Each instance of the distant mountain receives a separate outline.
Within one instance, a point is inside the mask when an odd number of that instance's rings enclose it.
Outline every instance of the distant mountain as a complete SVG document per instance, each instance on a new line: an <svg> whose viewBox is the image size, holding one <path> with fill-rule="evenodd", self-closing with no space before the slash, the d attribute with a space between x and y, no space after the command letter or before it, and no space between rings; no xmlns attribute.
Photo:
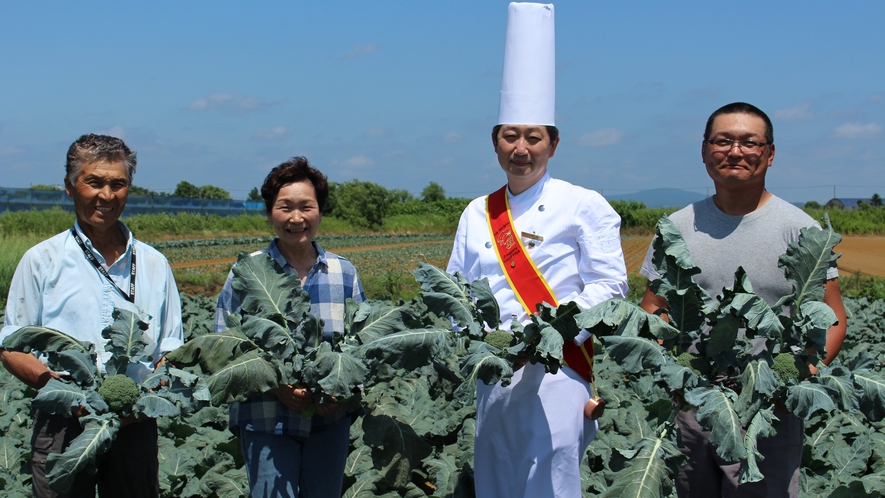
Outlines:
<svg viewBox="0 0 885 498"><path fill-rule="evenodd" d="M611 195L604 196L610 200L631 200L644 203L646 207L653 208L671 207L680 208L697 201L704 199L706 195L696 192L670 188L660 188L658 189L650 189L628 194Z"/></svg>

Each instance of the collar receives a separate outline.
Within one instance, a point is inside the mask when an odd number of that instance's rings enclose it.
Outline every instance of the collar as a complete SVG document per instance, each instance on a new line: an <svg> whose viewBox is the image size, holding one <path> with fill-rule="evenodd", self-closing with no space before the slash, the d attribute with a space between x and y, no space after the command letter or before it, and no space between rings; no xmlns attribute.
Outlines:
<svg viewBox="0 0 885 498"><path fill-rule="evenodd" d="M84 243L87 248L94 253L97 258L107 266L108 264L104 259L100 252L95 249L91 241L82 230L77 219L75 220L74 225L75 230ZM130 230L119 220L116 223L122 232L127 241L126 244L126 248L124 255L131 253L131 249L134 242L134 239ZM111 262L112 264L116 262Z"/></svg>
<svg viewBox="0 0 885 498"><path fill-rule="evenodd" d="M511 207L513 207L533 204L542 194L546 186L552 179L548 170L537 182L524 191L517 195L512 194L508 187L507 192Z"/></svg>
<svg viewBox="0 0 885 498"><path fill-rule="evenodd" d="M275 261L283 268L291 268L291 266L281 253L277 246L278 238L276 238L270 243L268 252ZM321 264L327 267L328 265L325 251L314 241L310 241L318 254L317 261L315 264Z"/></svg>

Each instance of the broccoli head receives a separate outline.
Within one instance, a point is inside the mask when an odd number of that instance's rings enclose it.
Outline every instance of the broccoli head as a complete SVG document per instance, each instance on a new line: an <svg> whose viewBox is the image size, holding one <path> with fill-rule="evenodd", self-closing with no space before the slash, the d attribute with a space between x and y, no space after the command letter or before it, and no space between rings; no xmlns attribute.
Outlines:
<svg viewBox="0 0 885 498"><path fill-rule="evenodd" d="M514 336L509 332L502 330L496 330L486 334L484 338L484 342L501 350L505 349L511 346Z"/></svg>
<svg viewBox="0 0 885 498"><path fill-rule="evenodd" d="M130 410L139 398L140 392L139 388L134 380L123 374L118 374L106 378L98 389L98 393L108 405L113 412L121 412Z"/></svg>
<svg viewBox="0 0 885 498"><path fill-rule="evenodd" d="M792 379L798 381L800 378L800 370L798 362L799 360L797 356L791 353L780 353L775 356L773 362L772 369L781 381L786 384Z"/></svg>
<svg viewBox="0 0 885 498"><path fill-rule="evenodd" d="M703 376L709 373L710 367L709 363L702 357L688 352L684 352L674 359L678 365L691 369L697 376Z"/></svg>

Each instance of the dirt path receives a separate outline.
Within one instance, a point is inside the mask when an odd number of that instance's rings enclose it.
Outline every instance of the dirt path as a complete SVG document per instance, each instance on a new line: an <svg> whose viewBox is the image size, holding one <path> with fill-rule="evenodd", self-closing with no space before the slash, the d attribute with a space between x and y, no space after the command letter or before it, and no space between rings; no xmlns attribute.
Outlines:
<svg viewBox="0 0 885 498"><path fill-rule="evenodd" d="M865 274L885 277L885 236L845 236L840 244L836 246L835 252L842 252L842 257L837 260L841 275L847 275L857 271Z"/></svg>
<svg viewBox="0 0 885 498"><path fill-rule="evenodd" d="M387 249L428 244L452 244L452 240L442 240L438 241L431 241L409 242L378 245L368 245L364 246L330 249L333 253L340 254L378 249ZM223 264L231 264L237 261L237 257L224 258L208 260L190 261L180 262L169 264L174 269L180 269Z"/></svg>

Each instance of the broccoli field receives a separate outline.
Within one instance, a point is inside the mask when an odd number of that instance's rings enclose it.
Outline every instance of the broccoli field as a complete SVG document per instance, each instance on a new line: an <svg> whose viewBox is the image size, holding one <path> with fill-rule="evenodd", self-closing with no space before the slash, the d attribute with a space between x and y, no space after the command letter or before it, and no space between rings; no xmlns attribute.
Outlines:
<svg viewBox="0 0 885 498"><path fill-rule="evenodd" d="M343 497L371 497L472 496L473 438L475 411L459 388L471 377L463 373L464 344L454 346L424 365L382 365L364 389L362 403L366 412L351 428L351 453L347 462ZM597 386L608 406L600 422L600 430L582 462L584 496L676 496L667 473L673 470L668 463L652 468L658 473L652 486L632 487L630 473L650 442L655 441L654 428L670 407L669 397L651 369L630 373L615 362L615 346L604 340L595 342ZM856 394L840 393L846 405L821 405L805 420L806 436L800 495L809 497L882 496L885 488L885 414ZM159 419L160 475L161 496L173 497L243 497L248 488L238 442L227 429L228 407L207 405L187 417ZM30 404L34 393L6 372L0 369L0 490L5 497L30 496L29 445L31 431ZM881 378L885 352L885 301L844 299L849 316L847 339L833 367L866 358L865 365ZM417 298L409 302L371 302L373 326L382 327L398 322L412 328L450 327L450 321L429 301ZM214 300L182 294L185 340L190 340L213 332ZM884 384L876 386L880 399L885 393Z"/></svg>

